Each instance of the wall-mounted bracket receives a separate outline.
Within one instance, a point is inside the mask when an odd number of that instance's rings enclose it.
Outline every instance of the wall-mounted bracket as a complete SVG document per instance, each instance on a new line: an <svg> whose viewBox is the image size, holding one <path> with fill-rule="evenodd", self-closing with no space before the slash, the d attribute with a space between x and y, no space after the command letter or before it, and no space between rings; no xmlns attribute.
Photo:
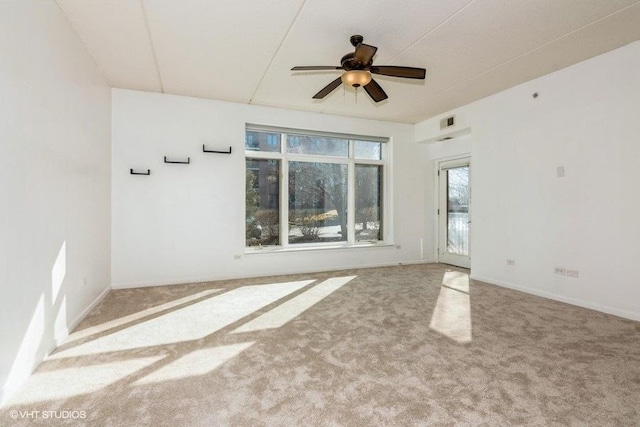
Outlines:
<svg viewBox="0 0 640 427"><path fill-rule="evenodd" d="M187 161L177 161L167 160L167 156L164 156L164 163L177 164L190 164L190 157L187 158Z"/></svg>
<svg viewBox="0 0 640 427"><path fill-rule="evenodd" d="M203 151L204 153L208 153L227 154L231 154L232 152L232 148L230 145L228 151L206 150L208 149L205 148L205 144L203 144Z"/></svg>
<svg viewBox="0 0 640 427"><path fill-rule="evenodd" d="M130 174L135 175L150 175L150 169L146 169L148 170L145 172L135 172L134 169L131 168L130 170Z"/></svg>

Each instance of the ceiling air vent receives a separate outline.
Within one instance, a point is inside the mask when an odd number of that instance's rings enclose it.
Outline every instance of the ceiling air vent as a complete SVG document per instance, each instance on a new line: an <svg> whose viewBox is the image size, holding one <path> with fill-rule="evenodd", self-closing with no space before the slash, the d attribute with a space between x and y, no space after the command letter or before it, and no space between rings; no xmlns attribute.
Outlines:
<svg viewBox="0 0 640 427"><path fill-rule="evenodd" d="M455 116L452 116L445 118L440 121L440 129L442 130L451 127L455 125Z"/></svg>
<svg viewBox="0 0 640 427"><path fill-rule="evenodd" d="M453 138L452 136L445 136L447 137L443 137L435 140L438 142L454 139Z"/></svg>

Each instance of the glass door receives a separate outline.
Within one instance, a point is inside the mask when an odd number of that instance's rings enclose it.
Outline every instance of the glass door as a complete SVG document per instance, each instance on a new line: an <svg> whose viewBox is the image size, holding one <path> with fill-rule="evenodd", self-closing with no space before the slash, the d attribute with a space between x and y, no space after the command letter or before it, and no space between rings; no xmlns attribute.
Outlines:
<svg viewBox="0 0 640 427"><path fill-rule="evenodd" d="M439 166L439 207L438 211L439 221L439 247L438 252L439 262L450 264L466 268L470 267L469 239L471 222L470 217L470 158L441 162Z"/></svg>

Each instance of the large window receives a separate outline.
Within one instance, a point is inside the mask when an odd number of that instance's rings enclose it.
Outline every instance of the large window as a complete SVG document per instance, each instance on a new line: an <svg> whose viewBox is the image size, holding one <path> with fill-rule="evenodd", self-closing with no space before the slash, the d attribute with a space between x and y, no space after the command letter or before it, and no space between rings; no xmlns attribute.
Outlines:
<svg viewBox="0 0 640 427"><path fill-rule="evenodd" d="M335 242L346 244L384 241L384 211L383 206L387 143L382 139L361 137L341 136L247 127L245 143L246 163L246 246L286 246L300 244L319 244Z"/></svg>

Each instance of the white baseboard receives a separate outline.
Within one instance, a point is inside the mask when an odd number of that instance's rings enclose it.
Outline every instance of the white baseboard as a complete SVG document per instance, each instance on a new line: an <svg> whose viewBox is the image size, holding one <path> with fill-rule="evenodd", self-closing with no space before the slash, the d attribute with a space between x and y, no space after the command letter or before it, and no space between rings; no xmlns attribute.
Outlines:
<svg viewBox="0 0 640 427"><path fill-rule="evenodd" d="M424 264L435 263L435 259L425 259L423 260L414 260L385 263L365 264L342 266L334 268L310 269L291 271L285 271L274 273L240 274L225 275L213 277L209 276L205 277L189 277L161 280L112 283L111 289L126 289L157 286L166 286L190 283L197 283L218 281L272 276L281 275L302 274L319 273L329 271L338 271L358 269L406 265Z"/></svg>
<svg viewBox="0 0 640 427"><path fill-rule="evenodd" d="M545 298L573 305L598 311L631 320L640 321L640 313L621 309L565 296L546 291L540 290L533 288L520 286L515 284L491 278L474 275L472 270L470 277L471 279L502 287L519 291Z"/></svg>
<svg viewBox="0 0 640 427"><path fill-rule="evenodd" d="M47 356L64 341L69 335L81 322L106 296L112 289L109 284L102 292L67 326L66 333L56 339L54 344L52 348L47 352Z"/></svg>

